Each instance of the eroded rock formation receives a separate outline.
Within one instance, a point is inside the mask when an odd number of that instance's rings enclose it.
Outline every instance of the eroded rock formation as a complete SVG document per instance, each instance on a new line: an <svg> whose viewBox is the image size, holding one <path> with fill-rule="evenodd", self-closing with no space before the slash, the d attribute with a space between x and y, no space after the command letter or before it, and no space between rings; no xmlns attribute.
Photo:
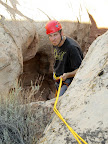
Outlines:
<svg viewBox="0 0 108 144"><path fill-rule="evenodd" d="M83 51L88 50L85 45L90 45L94 39L107 30L105 28L102 33L98 31L100 30L96 24L95 19L91 19L92 25L95 24L95 29L90 30L90 20L85 7L83 1L66 0L62 1L62 7L61 2L57 0L53 2L49 0L45 1L36 1L32 0L28 2L26 0L8 1L4 0L0 0L0 94L5 95L13 85L20 75L23 85L24 88L30 86L32 80L34 84L36 80L41 86L38 92L35 96L36 100L41 94L43 102L32 103L29 105L32 111L34 117L36 117L36 122L37 138L40 138L45 128L45 136L40 139L39 143L44 143L41 141L46 140L43 142L48 144L67 143L76 143L76 141L68 129L63 124L54 113L54 119L52 119L53 125L50 118L53 111L53 106L55 99L48 101L47 100L53 98L55 91L54 87L54 83L52 79L53 65L53 53L52 48L49 42L48 38L45 33L45 23L50 19L56 19L60 21L63 26L64 34L74 38L79 42ZM73 129L89 143L97 144L104 143L108 143L108 131L107 122L108 116L103 112L107 113L107 92L108 86L107 82L108 76L108 67L107 58L108 52L107 45L108 33L106 33L97 39L92 45L87 55L84 60L80 69L71 85L66 93L60 100L58 104L60 112L67 121ZM97 17L94 7L94 12L89 10L87 7L88 12L94 16L94 14L97 21ZM107 17L101 16L101 18L106 20ZM99 19L101 14L101 12L99 8ZM90 38L88 42L89 33L90 32ZM45 6L46 2L49 4ZM55 13L55 6L56 10L57 13ZM47 124L50 122L52 124ZM94 2L93 5L95 7Z"/></svg>
<svg viewBox="0 0 108 144"><path fill-rule="evenodd" d="M19 25L19 22L10 21L10 22L6 20L2 21L1 19L0 24L0 38L1 36L0 43L0 49L1 53L0 60L0 93L2 94L9 90L13 85L16 80L17 80L19 76L23 71L23 63L24 55L25 53L29 53L28 51L28 47L29 45L33 40L35 36L36 32L34 28L34 24L29 21L21 22L23 23ZM29 57L34 57L34 56L36 52L36 42L35 45L35 50L33 46L31 49L31 54L30 52ZM25 31L25 33L21 33L21 31ZM32 54L31 56L33 50L34 52L33 56ZM26 25L30 25L29 27ZM25 29L26 26L26 31ZM26 58L27 60L27 57Z"/></svg>
<svg viewBox="0 0 108 144"><path fill-rule="evenodd" d="M0 34L1 40L0 38L1 44L0 49L2 56L1 55L0 86L0 93L2 94L12 88L15 81L19 79L19 75L22 80L23 86L27 86L31 84L31 81L35 82L38 77L39 76L44 78L42 85L40 88L40 93L38 93L36 97L43 94L43 100L51 99L54 95L54 83L52 79L53 65L53 50L51 45L45 32L45 26L46 22L50 19L56 19L60 21L62 25L64 33L65 34L76 39L82 47L83 51L84 51L86 43L88 42L88 37L90 29L90 20L87 12L85 8L83 3L81 1L73 3L78 6L75 8L72 6L73 4L72 2L64 0L62 3L62 9L57 5L56 9L57 13L56 14L54 6L56 2L51 3L50 0L44 2L50 4L42 7L43 0L38 2L33 0L28 3L24 0L13 1L8 1L2 0L0 3L1 14L0 21ZM65 13L63 12L65 8ZM52 10L50 9L52 6ZM32 5L32 10L31 8Z"/></svg>
<svg viewBox="0 0 108 144"><path fill-rule="evenodd" d="M108 107L108 57L108 30L106 33L96 39L90 47L88 52L80 67L73 81L66 92L60 99L58 105L58 109L61 114L63 117L67 122L87 143L91 144L95 144L108 143L108 120L107 122L108 117L107 113ZM63 122L59 119L57 115L55 115L51 122L47 127L45 130L44 135L40 140L38 143L41 144L55 144L60 143L58 144L76 143L76 139L74 138L72 134Z"/></svg>

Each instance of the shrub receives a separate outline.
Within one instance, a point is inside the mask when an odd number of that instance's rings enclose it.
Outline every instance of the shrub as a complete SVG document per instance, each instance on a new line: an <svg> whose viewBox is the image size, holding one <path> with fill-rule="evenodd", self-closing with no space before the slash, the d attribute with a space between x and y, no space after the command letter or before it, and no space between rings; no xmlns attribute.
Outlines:
<svg viewBox="0 0 108 144"><path fill-rule="evenodd" d="M35 124L35 119L32 115L31 110L25 105L26 106L22 105L25 103L25 104L30 102L30 100L29 98L38 91L39 87L38 86L34 86L31 84L29 91L25 92L19 85L17 82L14 89L12 89L8 96L8 97L4 98L6 99L4 101L1 97L0 102L0 144L35 144L37 140L36 137L36 129L34 128ZM26 98L26 103L23 96L24 92L25 93L29 96L27 100Z"/></svg>

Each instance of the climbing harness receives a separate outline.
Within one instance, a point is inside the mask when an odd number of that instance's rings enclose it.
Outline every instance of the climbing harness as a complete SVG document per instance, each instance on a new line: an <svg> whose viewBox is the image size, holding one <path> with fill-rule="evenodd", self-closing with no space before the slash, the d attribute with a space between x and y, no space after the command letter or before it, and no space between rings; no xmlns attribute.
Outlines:
<svg viewBox="0 0 108 144"><path fill-rule="evenodd" d="M63 85L67 85L65 86L69 87L69 84L65 82L62 81L62 83L61 88ZM55 97L57 97L57 96L58 91L56 87ZM59 87L59 84L58 85Z"/></svg>
<svg viewBox="0 0 108 144"><path fill-rule="evenodd" d="M54 79L57 84L56 88L55 97L57 97L58 89L57 87L59 87L60 81L59 77L57 78L55 74L55 72L53 75ZM70 84L68 82L62 81L62 83L61 87L64 85L68 86L66 87L68 88Z"/></svg>
<svg viewBox="0 0 108 144"><path fill-rule="evenodd" d="M82 144L80 141L81 140L84 144L87 144L87 142L84 141L67 123L61 115L57 109L56 106L57 105L58 99L59 98L60 90L62 85L62 78L61 79L59 77L56 77L56 75L54 74L54 77L57 80L60 79L59 88L58 89L56 100L54 105L54 108L53 109L56 114L64 123L67 127L68 128L75 138L79 144ZM79 139L81 139L79 140Z"/></svg>

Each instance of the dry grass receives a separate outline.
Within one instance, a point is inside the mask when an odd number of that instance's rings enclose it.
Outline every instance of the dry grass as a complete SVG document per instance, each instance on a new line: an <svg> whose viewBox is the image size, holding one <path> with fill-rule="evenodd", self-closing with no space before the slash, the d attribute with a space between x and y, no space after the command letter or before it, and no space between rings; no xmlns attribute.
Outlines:
<svg viewBox="0 0 108 144"><path fill-rule="evenodd" d="M11 91L8 97L5 98L5 100L1 100L0 98L0 144L35 144L37 140L36 137L36 129L34 129L35 118L33 118L31 111L29 108L23 106L22 104L25 103L25 104L30 102L31 97L39 90L39 86L33 86L32 82L29 90L25 92L19 85L18 83L14 86L16 87L12 90ZM27 94L29 96L27 100L26 98L26 103L25 100L23 98L23 94Z"/></svg>

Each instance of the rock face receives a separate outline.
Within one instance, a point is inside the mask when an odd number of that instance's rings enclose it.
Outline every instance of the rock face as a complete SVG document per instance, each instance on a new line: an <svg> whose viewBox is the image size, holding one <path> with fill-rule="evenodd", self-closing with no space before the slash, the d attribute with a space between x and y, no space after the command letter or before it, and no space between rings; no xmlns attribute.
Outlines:
<svg viewBox="0 0 108 144"><path fill-rule="evenodd" d="M27 109L28 107L31 112L32 114L33 119L34 118L35 119L34 124L36 139L39 140L42 135L44 130L47 125L51 120L53 116L53 107L55 99L53 99L49 101L45 101L33 102L32 103L27 105Z"/></svg>
<svg viewBox="0 0 108 144"><path fill-rule="evenodd" d="M71 1L63 0L61 8L59 6L61 2L58 2L58 0L56 0L52 2L50 0L46 0L46 1L41 0L39 1L32 1L32 5L34 9L33 17L32 17L35 22L37 32L39 36L39 48L37 52L35 57L28 61L24 62L24 70L22 75L23 85L26 86L30 85L32 79L33 83L39 77L37 76L44 77L44 79L40 89L40 93L39 93L34 97L38 97L38 94L42 96L44 100L50 99L54 97L55 91L54 83L52 79L53 65L54 60L53 57L53 50L45 31L45 26L46 22L50 19L56 19L60 21L62 25L64 34L74 38L78 41L84 53L86 45L88 42L88 38L91 24L90 21L88 14L84 6L83 2L79 1L75 2L74 0ZM55 6L56 8L56 13L55 10Z"/></svg>
<svg viewBox="0 0 108 144"><path fill-rule="evenodd" d="M72 128L74 130L88 143L91 144L95 144L108 143L108 117L107 113L108 109L108 30L106 33L101 36L100 36L94 41L90 47L88 52L79 69L72 83L69 87L65 94L61 97L57 105L59 111L63 117ZM55 115L51 122L47 127L45 131L43 136L38 143L41 144L41 143L46 144L58 144L56 143L62 144L77 143L76 139L74 138L72 134L62 121L59 119L57 115Z"/></svg>
<svg viewBox="0 0 108 144"><path fill-rule="evenodd" d="M74 0L70 1L64 0L62 2L62 7L60 10L59 4L57 0L52 3L50 0L42 1L44 0L36 1L32 0L28 2L25 0L12 1L8 1L2 0L0 3L1 16L0 17L0 36L1 38L0 43L1 43L0 47L0 51L2 54L0 58L0 63L1 61L0 68L1 66L0 73L0 89L1 93L9 90L12 86L16 79L18 79L20 74L22 74L21 76L23 85L26 86L30 85L32 80L33 82L37 79L38 75L45 78L42 85L41 90L45 92L47 96L43 96L44 100L49 99L49 94L51 96L54 90L54 84L52 80L53 64L53 52L52 47L45 32L45 26L46 22L50 19L56 19L60 21L62 25L64 33L65 34L76 39L82 47L83 51L87 42L90 28L90 20L86 10L82 1L78 1L73 4ZM48 87L48 91L45 91L46 87ZM77 5L76 9L73 5ZM56 14L55 11L55 5L56 7ZM65 13L63 12L65 8ZM40 92L39 96L42 93ZM58 5L55 4L58 3ZM38 33L38 38L37 36Z"/></svg>
<svg viewBox="0 0 108 144"><path fill-rule="evenodd" d="M64 34L69 36L72 37L78 41L83 51L84 52L86 45L88 42L88 38L90 30L91 23L89 17L89 16L86 10L85 6L83 2L83 0L76 0L78 1L70 0L62 0L62 2L60 1L56 0L51 2L50 0L46 0L44 3L43 0L42 0L35 2L34 0L34 5L36 5L37 9L35 9L36 13L35 22L36 20L36 27L38 27L37 32L39 33L40 41L40 47L42 52L46 47L47 45L47 48L51 47L47 37L46 38L45 29L45 25L47 21L51 19L55 19L61 22L63 29ZM55 13L55 9L56 7L56 11ZM43 3L43 5L40 4ZM62 3L62 6L61 4ZM46 52L47 54L47 51Z"/></svg>
<svg viewBox="0 0 108 144"><path fill-rule="evenodd" d="M32 0L27 2L27 0L20 0L14 1L0 0L0 95L6 96L5 95L13 85L19 77L20 73L22 78L24 86L29 86L31 81L35 82L39 78L38 80L41 86L39 93L36 94L38 98L41 94L43 97L43 101L54 97L53 90L54 92L54 84L52 80L53 62L53 53L52 48L49 42L48 38L45 33L45 26L46 22L50 19L56 19L60 21L63 27L64 34L74 38L79 42L84 53L88 39L90 28L90 21L86 9L84 5L83 0L76 0L78 1L70 0L62 0L62 7L61 5L61 1L56 0L52 2L51 0L42 0L36 1ZM107 99L108 87L107 81L108 77L108 47L107 49L108 41L108 32L102 36L98 38L91 46L89 51L78 72L74 80L65 94L60 100L58 104L60 112L72 128L82 137L89 143L97 144L104 143L108 143L108 121L107 123L108 116L106 115L108 107ZM53 100L46 102L31 103L31 108L34 116L36 116L36 123L37 137L44 132L45 136L41 139L40 139L39 143L55 144L66 143L76 143L76 141L70 132L57 116L54 116L52 123L47 125L49 123L50 117L52 113L54 98ZM4 123L2 129L3 130L6 125ZM102 20L105 17L101 16ZM92 13L94 16L95 11ZM98 11L100 13L100 7ZM91 44L90 40L88 44ZM95 18L97 19L97 15ZM97 37L95 34L95 38ZM92 40L94 40L94 36ZM105 21L106 23L106 16Z"/></svg>
<svg viewBox="0 0 108 144"><path fill-rule="evenodd" d="M30 19L25 17L14 8L12 8L4 2L0 1L1 16L0 17L0 95L6 95L6 94L13 85L23 71L23 61L28 61L26 60L30 59L35 56L37 49L37 39L38 41L36 30L34 23ZM32 42L35 41L34 43Z"/></svg>

